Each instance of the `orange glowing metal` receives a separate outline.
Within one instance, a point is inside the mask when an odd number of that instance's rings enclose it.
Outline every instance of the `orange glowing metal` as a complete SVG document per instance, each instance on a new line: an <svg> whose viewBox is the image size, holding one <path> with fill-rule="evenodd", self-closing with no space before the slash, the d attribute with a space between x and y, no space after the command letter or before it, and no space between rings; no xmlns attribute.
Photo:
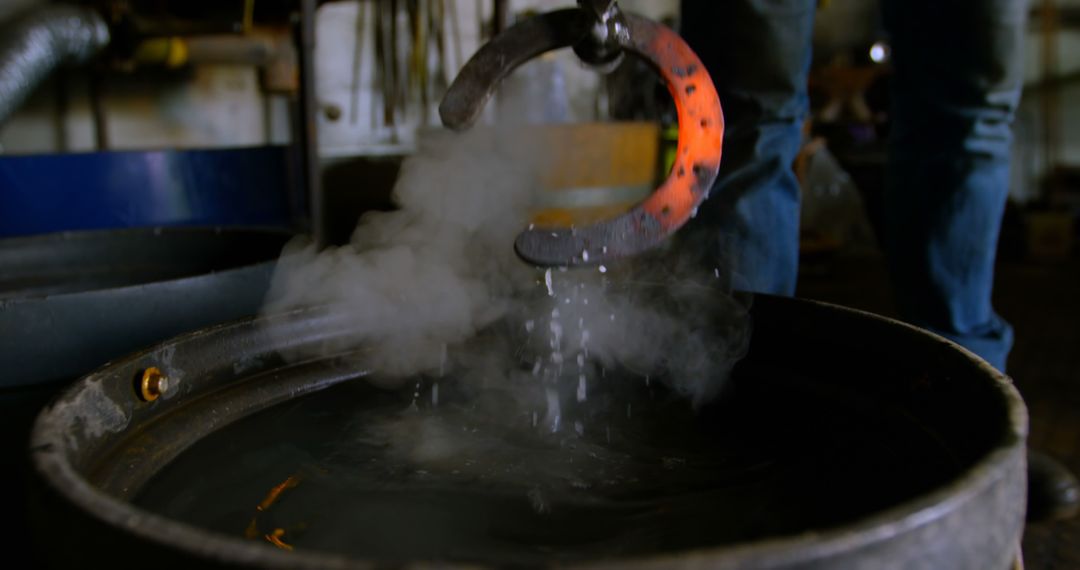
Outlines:
<svg viewBox="0 0 1080 570"><path fill-rule="evenodd" d="M294 475L289 477L282 483L272 488L260 504L256 507L258 511L264 511L271 507L280 497L283 492L289 489L296 487L300 482L300 478Z"/></svg>
<svg viewBox="0 0 1080 570"><path fill-rule="evenodd" d="M290 551L295 550L293 546L284 542L282 539L285 533L285 529L277 528L272 533L264 535L265 539L272 544L277 547L284 550Z"/></svg>
<svg viewBox="0 0 1080 570"><path fill-rule="evenodd" d="M721 158L724 120L719 99L712 81L698 57L673 30L656 24L651 30L653 36L645 40L650 43L638 53L648 55L666 82L676 106L679 127L677 157L671 173L663 184L642 203L641 207L660 223L665 230L674 231L683 225L692 217L694 210L703 200L716 176ZM707 184L700 183L703 178L708 178Z"/></svg>
<svg viewBox="0 0 1080 570"><path fill-rule="evenodd" d="M293 550L293 546L284 542L282 538L286 532L283 528L278 528L268 534L262 534L258 527L259 514L266 511L277 502L285 491L296 487L301 481L299 476L293 475L271 489L266 496L256 507L256 512L250 521L244 532L244 536L249 539L256 539L260 536L277 547L286 550Z"/></svg>
<svg viewBox="0 0 1080 570"><path fill-rule="evenodd" d="M604 263L609 260L630 256L656 246L690 220L698 206L705 200L719 170L725 121L717 92L702 62L674 30L636 15L618 12L613 2L589 2L611 17L605 23L617 22L603 41L602 50L619 49L639 56L652 65L666 83L677 107L679 140L675 164L664 183L644 201L616 217L576 228L531 227L519 235L514 245L522 259L541 266L567 266ZM574 46L576 51L592 39L596 13L576 8L543 14L513 26L483 46L463 68L441 102L440 113L445 126L459 130L467 128L476 121L501 80L526 61L553 49Z"/></svg>

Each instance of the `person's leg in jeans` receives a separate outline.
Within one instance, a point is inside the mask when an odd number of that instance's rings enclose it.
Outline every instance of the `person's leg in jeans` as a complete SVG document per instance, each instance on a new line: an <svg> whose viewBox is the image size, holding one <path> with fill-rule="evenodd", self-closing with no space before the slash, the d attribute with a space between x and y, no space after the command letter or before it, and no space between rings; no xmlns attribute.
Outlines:
<svg viewBox="0 0 1080 570"><path fill-rule="evenodd" d="M991 296L996 245L1008 189L1011 125L1022 87L1022 47L1027 8L1026 0L885 0L885 23L892 36L894 74L893 128L886 198L886 246L902 318L953 339L1004 371L1013 336L1012 328L991 308ZM1045 454L1030 450L1028 458L1028 517L1030 521L1072 517L1080 507L1080 485L1067 468Z"/></svg>
<svg viewBox="0 0 1080 570"><path fill-rule="evenodd" d="M892 124L885 202L885 244L901 318L956 341L1003 371L1012 342L1012 329L990 306L996 245L1008 190L1011 126L1022 88L1022 48L1027 7L1026 0L885 0L885 23L891 37L894 69Z"/></svg>
<svg viewBox="0 0 1080 570"><path fill-rule="evenodd" d="M694 241L707 234L710 244L730 262L735 287L749 291L793 295L797 278L800 189L791 167L800 146L802 123L808 111L807 85L815 0L682 0L682 35L703 61L717 87L725 115L724 154L717 183L688 229Z"/></svg>

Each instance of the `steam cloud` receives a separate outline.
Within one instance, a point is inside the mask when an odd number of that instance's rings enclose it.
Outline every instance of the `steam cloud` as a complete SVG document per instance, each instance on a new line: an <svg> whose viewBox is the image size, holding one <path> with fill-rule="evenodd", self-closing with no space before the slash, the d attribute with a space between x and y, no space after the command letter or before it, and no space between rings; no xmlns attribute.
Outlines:
<svg viewBox="0 0 1080 570"><path fill-rule="evenodd" d="M320 251L299 240L287 246L276 271L263 314L316 305L330 305L356 323L358 332L344 341L352 347L371 347L365 357L384 383L403 384L413 377L450 371L478 390L515 390L531 379L531 388L513 396L520 402L546 396L546 423L553 429L560 429L556 387L571 383L581 402L601 370L625 370L662 381L699 404L713 397L746 347L748 335L747 307L730 294L723 269L703 266L698 255L675 255L689 246L669 244L664 251L599 271L595 268L545 272L522 263L513 253L513 238L527 223L544 169L554 167L542 142L526 138L528 128L507 132L489 129L459 135L439 131L424 138L418 151L406 161L394 192L399 211L366 214L360 221L349 245ZM337 344L319 349L327 353L351 348Z"/></svg>

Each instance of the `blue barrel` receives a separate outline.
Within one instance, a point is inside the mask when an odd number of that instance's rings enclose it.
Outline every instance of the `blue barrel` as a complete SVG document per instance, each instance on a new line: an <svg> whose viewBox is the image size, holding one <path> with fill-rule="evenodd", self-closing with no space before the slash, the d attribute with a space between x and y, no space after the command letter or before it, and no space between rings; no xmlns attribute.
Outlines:
<svg viewBox="0 0 1080 570"><path fill-rule="evenodd" d="M0 157L0 238L62 231L159 226L236 226L291 227L303 209L303 201L296 192L298 169L288 146L277 145L256 147L190 150L118 151L69 154L9 156Z"/></svg>

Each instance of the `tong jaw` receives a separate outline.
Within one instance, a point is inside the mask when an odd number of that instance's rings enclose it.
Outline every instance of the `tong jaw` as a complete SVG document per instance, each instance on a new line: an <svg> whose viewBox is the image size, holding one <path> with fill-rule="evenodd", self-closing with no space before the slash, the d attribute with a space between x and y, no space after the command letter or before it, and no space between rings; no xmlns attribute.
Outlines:
<svg viewBox="0 0 1080 570"><path fill-rule="evenodd" d="M583 38L572 46L574 52L583 61L602 73L608 73L615 70L624 59L625 53L621 47L629 38L629 29L615 0L578 0L579 7L591 21Z"/></svg>

